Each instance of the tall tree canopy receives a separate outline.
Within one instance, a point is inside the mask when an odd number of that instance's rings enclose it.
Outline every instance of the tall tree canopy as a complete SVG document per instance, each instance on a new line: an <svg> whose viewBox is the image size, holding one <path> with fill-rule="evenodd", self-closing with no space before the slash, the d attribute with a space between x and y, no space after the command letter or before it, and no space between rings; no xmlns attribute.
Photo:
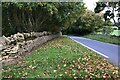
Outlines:
<svg viewBox="0 0 120 80"><path fill-rule="evenodd" d="M104 14L104 20L106 21L112 19L113 19L113 20L115 24L118 22L119 24L120 22L120 1L118 2L96 2L96 5L97 3L95 10L94 8L95 13L98 13L104 10L105 10L106 7L107 9ZM118 17L117 18L117 22L115 20L114 18L116 17ZM117 16L116 16L115 15L115 11L117 14ZM111 9L111 10L110 11L110 9Z"/></svg>
<svg viewBox="0 0 120 80"><path fill-rule="evenodd" d="M81 15L77 21L68 28L65 32L68 34L75 34L84 35L95 32L96 31L101 28L103 28L104 24L103 18L100 16L91 11L86 10L86 12L82 15Z"/></svg>
<svg viewBox="0 0 120 80"><path fill-rule="evenodd" d="M65 2L67 3L59 2L28 2L24 3L26 2L13 3L15 2L3 2L2 5L3 10L2 13L3 14L2 16L3 30L2 28L3 32L4 35L8 35L13 34L17 32L23 32L38 31L42 31L44 30L53 32L57 32L61 31L61 30L66 28L75 22L85 10L84 3L82 2Z"/></svg>

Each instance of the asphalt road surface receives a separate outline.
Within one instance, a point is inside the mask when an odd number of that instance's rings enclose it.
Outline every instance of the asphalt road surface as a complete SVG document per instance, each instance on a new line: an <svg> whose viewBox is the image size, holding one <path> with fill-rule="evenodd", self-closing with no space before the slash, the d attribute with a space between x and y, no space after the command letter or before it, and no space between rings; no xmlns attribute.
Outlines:
<svg viewBox="0 0 120 80"><path fill-rule="evenodd" d="M82 45L94 51L102 56L107 59L112 63L117 66L120 66L120 54L119 49L120 51L120 46L112 44L102 42L98 41L85 38L81 37L73 36L69 36L69 37Z"/></svg>

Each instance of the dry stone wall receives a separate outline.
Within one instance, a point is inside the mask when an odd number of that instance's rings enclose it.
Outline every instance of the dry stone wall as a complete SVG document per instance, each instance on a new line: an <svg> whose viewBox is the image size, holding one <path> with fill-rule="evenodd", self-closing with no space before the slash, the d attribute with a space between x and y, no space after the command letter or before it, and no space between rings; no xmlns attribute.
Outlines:
<svg viewBox="0 0 120 80"><path fill-rule="evenodd" d="M0 49L1 53L0 51L1 56L2 56L0 60L3 61L7 60L8 59L18 58L19 56L23 55L28 52L30 52L35 48L36 48L42 44L52 39L60 36L61 34L62 33L52 34L50 32L42 31L44 32L39 32L23 33L19 33L9 36L11 37L6 37L4 36L0 38L0 45L1 45L0 47L1 51Z"/></svg>

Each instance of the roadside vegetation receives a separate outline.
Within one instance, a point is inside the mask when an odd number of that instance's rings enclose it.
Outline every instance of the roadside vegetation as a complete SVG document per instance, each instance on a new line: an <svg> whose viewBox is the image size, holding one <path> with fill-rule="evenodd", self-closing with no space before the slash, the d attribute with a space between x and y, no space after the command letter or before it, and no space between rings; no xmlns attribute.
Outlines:
<svg viewBox="0 0 120 80"><path fill-rule="evenodd" d="M83 36L83 37L91 39L96 40L103 42L109 43L113 44L120 45L120 30L118 29L114 29L114 26L108 26L104 27L104 28L99 30L98 32L87 35Z"/></svg>
<svg viewBox="0 0 120 80"><path fill-rule="evenodd" d="M83 15L86 10L86 9L83 2L78 2L74 3L68 2L70 3L64 2L65 3L55 2L22 2L3 2L2 5L2 20L3 22L2 27L2 31L3 35L8 36L9 36L18 32L39 32L46 31L54 33L60 32L62 30L67 28L72 24L82 15Z"/></svg>
<svg viewBox="0 0 120 80"><path fill-rule="evenodd" d="M78 20L73 24L69 26L66 30L63 30L63 34L67 34L68 36L68 34L73 35L77 35L81 36L89 34L95 32L100 29L103 28L106 24L110 25L111 25L111 22L108 21L108 23L107 21L105 25L105 22L103 21L103 17L102 17L99 15L98 15L91 11L87 10L84 14L80 16Z"/></svg>
<svg viewBox="0 0 120 80"><path fill-rule="evenodd" d="M113 44L120 45L120 38L119 38L115 36L109 36L111 35L107 36L102 34L89 34L91 35L87 35L83 36L83 37L91 39L96 40L103 42L109 43Z"/></svg>
<svg viewBox="0 0 120 80"><path fill-rule="evenodd" d="M96 35L83 36L85 37L93 39L97 39L104 42L105 41L111 41L108 43L120 44L118 41L120 41L120 40L115 37L108 36L111 31L110 27L104 27L107 26L111 26L111 24L110 19L106 19L108 15L110 18L114 18L113 14L108 11L104 15L104 17L91 11L87 10L84 3L82 2L74 2L76 3L70 2L63 2L65 3L59 2L55 2L57 3L51 2L2 2L2 31L3 35L7 36L11 36L19 32L22 33L36 32L40 32L44 31L51 32L51 34L56 34L62 31L64 35L65 34L76 34L80 36L87 35L92 33L97 32L97 30L105 28L104 33L106 36L95 34ZM26 55L23 60L18 62L17 64L13 64L9 65L3 64L3 67L2 72L3 78L79 78L120 78L120 76L118 73L118 67L116 67L105 59L94 52L86 48L67 37L60 37L46 43L36 50L31 53L30 55ZM101 11L100 8L102 3L99 3L96 9L95 8L95 12L97 11L97 13ZM102 20L104 19L105 17L105 21ZM105 7L105 5L102 5L103 6Z"/></svg>
<svg viewBox="0 0 120 80"><path fill-rule="evenodd" d="M119 74L118 76L118 67L116 67L109 62L105 59L94 52L86 48L79 44L67 37L60 37L46 43L36 50L31 54L26 56L24 59L25 60L20 61L16 64L8 65L3 64L3 72L2 74L4 78L119 78L120 76Z"/></svg>
<svg viewBox="0 0 120 80"><path fill-rule="evenodd" d="M120 27L119 21L120 21L118 17L117 23L114 19L115 16L114 15L115 12L118 13L118 14L117 14L119 18L120 15L119 14L118 11L119 13L118 9L115 10L115 6L119 5L119 2L108 2L108 4L107 4L103 2L96 2L96 9L95 7L94 12L90 11L87 10L86 13L79 17L79 19L73 24L64 31L63 32L64 34L71 35L81 36L92 39L100 41L109 43L114 44L120 45L120 41L119 36L120 38L120 34L119 25ZM111 7L112 9L112 11L108 10L110 9L104 11L106 12L102 14L103 13L99 13L105 9L105 7ZM110 21L111 19L115 22L114 23Z"/></svg>
<svg viewBox="0 0 120 80"><path fill-rule="evenodd" d="M114 30L111 34L111 35L120 36L120 30Z"/></svg>

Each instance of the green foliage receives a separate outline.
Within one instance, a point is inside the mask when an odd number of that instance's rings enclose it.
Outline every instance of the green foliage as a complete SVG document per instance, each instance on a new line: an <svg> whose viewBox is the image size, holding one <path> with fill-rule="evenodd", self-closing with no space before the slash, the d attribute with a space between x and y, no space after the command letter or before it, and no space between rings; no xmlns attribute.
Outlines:
<svg viewBox="0 0 120 80"><path fill-rule="evenodd" d="M108 20L105 22L104 21L104 26L112 26L112 22Z"/></svg>
<svg viewBox="0 0 120 80"><path fill-rule="evenodd" d="M120 34L120 30L113 30L113 33L112 31L111 35L116 36L118 36L119 38Z"/></svg>
<svg viewBox="0 0 120 80"><path fill-rule="evenodd" d="M112 31L113 33L114 28L113 30L112 26L105 26L103 29L102 33L106 35L110 35L111 33Z"/></svg>
<svg viewBox="0 0 120 80"><path fill-rule="evenodd" d="M80 18L69 28L68 29L68 33L75 33L81 35L89 34L90 33L94 32L103 27L104 21L103 21L101 16L100 18L100 16L95 14L94 12L90 11L85 11L87 12L80 16Z"/></svg>
<svg viewBox="0 0 120 80"><path fill-rule="evenodd" d="M23 32L40 31L44 31L42 30L50 31L54 33L54 32L58 32L65 28L66 28L72 24L79 18L80 14L84 12L85 9L84 4L83 2L77 3L79 2L69 3L71 2L67 3L57 2L58 3L48 2L16 2L17 3L9 2L4 2L3 4L2 2L3 10L2 8L3 16L3 34L6 35L12 34L18 32ZM7 34L6 32L7 30Z"/></svg>
<svg viewBox="0 0 120 80"><path fill-rule="evenodd" d="M104 27L102 29L102 34L106 35L110 35L111 31L112 33L114 29L112 27L112 22L108 20L104 23Z"/></svg>
<svg viewBox="0 0 120 80"><path fill-rule="evenodd" d="M116 12L118 16L118 21L117 22L120 22L120 17L119 13L120 9L120 1L115 1L117 2L96 2L96 6L94 10L95 13L98 13L104 10L106 6L108 9L105 11L104 16L104 20L106 21L112 19L113 19L114 23L116 24L115 18L114 20L115 14ZM108 8L112 8L112 10L111 10Z"/></svg>
<svg viewBox="0 0 120 80"><path fill-rule="evenodd" d="M97 13L98 13L102 11L102 9L103 11L106 6L106 4L102 2L96 2L96 6L94 10L96 14Z"/></svg>

